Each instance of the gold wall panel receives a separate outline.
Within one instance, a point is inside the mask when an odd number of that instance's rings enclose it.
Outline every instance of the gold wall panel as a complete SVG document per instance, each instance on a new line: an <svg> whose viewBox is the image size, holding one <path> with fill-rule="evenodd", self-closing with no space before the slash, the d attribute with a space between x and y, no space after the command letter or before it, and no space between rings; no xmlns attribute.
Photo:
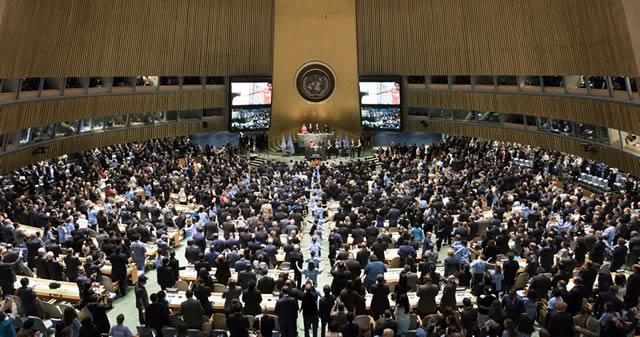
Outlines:
<svg viewBox="0 0 640 337"><path fill-rule="evenodd" d="M622 0L629 34L630 34L631 42L634 52L635 56L635 60L637 68L640 69L640 1L634 0Z"/></svg>
<svg viewBox="0 0 640 337"><path fill-rule="evenodd" d="M226 108L226 92L196 92L135 94L106 96L95 96L53 99L0 105L0 134L12 132L33 126L44 125L63 121L85 119L95 117L114 116L132 113L193 109L206 108Z"/></svg>
<svg viewBox="0 0 640 337"><path fill-rule="evenodd" d="M227 129L227 125L222 119L207 121L207 127L205 128L202 122L184 123L138 128L134 128L117 131L107 132L76 137L44 144L41 145L46 147L46 153L34 155L33 153L34 147L28 148L0 156L0 172L4 173L13 170L20 168L33 163L57 157L61 155L74 153L115 144L121 144L149 139L162 138L176 136L184 136L198 133L223 131Z"/></svg>
<svg viewBox="0 0 640 337"><path fill-rule="evenodd" d="M482 138L530 145L576 155L611 165L636 176L640 176L640 163L638 157L620 150L615 149L597 144L592 144L596 152L585 152L581 141L559 136L534 132L517 130L499 127L493 127L489 125L474 125L461 123L427 120L428 126L424 127L420 122L426 120L422 118L409 118L406 122L406 130L424 132Z"/></svg>
<svg viewBox="0 0 640 337"><path fill-rule="evenodd" d="M272 143L279 143L282 134L295 136L300 129L302 123L326 124L332 129L354 135L361 135L358 95L358 78L355 12L355 0L325 0L321 1L307 0L275 0L273 88L272 123L269 135ZM316 104L306 101L298 94L295 83L296 71L305 64L314 61L319 61L327 64L335 72L336 82L335 91L328 100Z"/></svg>
<svg viewBox="0 0 640 337"><path fill-rule="evenodd" d="M7 2L0 29L0 78L37 77L134 76L144 75L187 76L210 75L270 75L272 67L273 0L51 0L17 0Z"/></svg>
<svg viewBox="0 0 640 337"><path fill-rule="evenodd" d="M361 75L393 74L410 75L632 75L640 74L635 60L628 27L622 0L536 0L532 1L498 0L356 0L357 10L358 58Z"/></svg>
<svg viewBox="0 0 640 337"><path fill-rule="evenodd" d="M573 121L602 126L627 131L636 134L640 134L640 105L627 103L593 99L572 97L498 93L482 93L446 91L406 90L404 94L407 107L426 107L450 109L487 111L511 113Z"/></svg>

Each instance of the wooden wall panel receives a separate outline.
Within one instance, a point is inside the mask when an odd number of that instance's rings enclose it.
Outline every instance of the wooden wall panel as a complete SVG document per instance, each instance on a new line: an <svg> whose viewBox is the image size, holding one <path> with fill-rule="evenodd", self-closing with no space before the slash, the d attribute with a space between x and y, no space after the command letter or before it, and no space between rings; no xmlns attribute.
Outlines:
<svg viewBox="0 0 640 337"><path fill-rule="evenodd" d="M206 129L201 122L173 124L142 128L135 128L76 137L64 140L44 144L47 153L34 155L33 148L28 148L0 156L0 172L5 173L12 170L17 169L36 162L56 157L65 154L70 154L109 145L126 143L148 139L161 138L176 136L184 136L198 133L223 131L227 129L226 123L221 119L208 122Z"/></svg>
<svg viewBox="0 0 640 337"><path fill-rule="evenodd" d="M418 75L635 75L639 74L622 0L538 0L534 1L496 0L357 0L357 22L359 65L361 75L383 75L387 74Z"/></svg>
<svg viewBox="0 0 640 337"><path fill-rule="evenodd" d="M69 120L87 119L92 117L113 116L132 113L209 108L226 108L226 92L219 92L195 92L121 95L109 96L97 96L55 99L11 104L0 105L0 134L17 131L28 127L49 124Z"/></svg>
<svg viewBox="0 0 640 337"><path fill-rule="evenodd" d="M456 92L446 91L406 90L404 95L407 107L416 107L487 111L511 113L573 121L602 126L621 130L640 135L640 105L626 103L592 99L569 97L520 94Z"/></svg>
<svg viewBox="0 0 640 337"><path fill-rule="evenodd" d="M445 122L429 120L427 128L419 123L425 119L411 118L406 121L406 129L412 131L426 132L444 134L482 138L530 145L576 155L611 165L636 176L640 176L640 162L637 156L618 150L596 144L594 144L595 152L585 152L582 146L583 142L559 136L534 132L517 130L498 127L492 127L489 125L477 125L449 122Z"/></svg>
<svg viewBox="0 0 640 337"><path fill-rule="evenodd" d="M217 75L268 75L272 74L273 18L273 0L96 0L92 1L78 0L21 0L7 2L0 21L0 78L37 77L134 76L144 75L186 76Z"/></svg>

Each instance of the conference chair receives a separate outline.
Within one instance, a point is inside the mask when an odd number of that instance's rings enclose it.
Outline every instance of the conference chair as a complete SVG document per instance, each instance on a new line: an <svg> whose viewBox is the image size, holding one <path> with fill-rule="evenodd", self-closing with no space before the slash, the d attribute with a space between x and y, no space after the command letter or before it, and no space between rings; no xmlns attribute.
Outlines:
<svg viewBox="0 0 640 337"><path fill-rule="evenodd" d="M221 313L214 313L213 316L213 329L218 330L225 330L226 332L226 318L225 314Z"/></svg>
<svg viewBox="0 0 640 337"><path fill-rule="evenodd" d="M279 321L278 317L274 315L269 315L270 317L274 319L275 324L274 325L274 330L280 332L280 328Z"/></svg>
<svg viewBox="0 0 640 337"><path fill-rule="evenodd" d="M355 323L360 327L361 336L367 337L371 336L371 335L373 324L371 316L367 315L359 315L355 317L354 322Z"/></svg>
<svg viewBox="0 0 640 337"><path fill-rule="evenodd" d="M390 262L389 267L392 268L401 268L400 263L400 258L399 256L395 256Z"/></svg>
<svg viewBox="0 0 640 337"><path fill-rule="evenodd" d="M165 327L162 329L162 333L163 337L176 337L177 333L177 332L176 328L170 327Z"/></svg>
<svg viewBox="0 0 640 337"><path fill-rule="evenodd" d="M188 329L187 332L188 336L191 337L200 337L201 335L201 331L198 329Z"/></svg>
<svg viewBox="0 0 640 337"><path fill-rule="evenodd" d="M28 319L32 319L34 321L34 325L33 328L37 331L41 332L42 333L47 337L51 335L55 332L55 329L51 320L42 320L41 318L34 316L29 316Z"/></svg>
<svg viewBox="0 0 640 337"><path fill-rule="evenodd" d="M23 328L23 318L17 315L13 323L16 330L19 330Z"/></svg>
<svg viewBox="0 0 640 337"><path fill-rule="evenodd" d="M175 328L179 327L183 322L182 318L177 315L173 314L168 316L168 325Z"/></svg>
<svg viewBox="0 0 640 337"><path fill-rule="evenodd" d="M525 272L521 272L523 273L518 274L515 281L514 288L518 290L521 290L525 288L528 282L529 278L529 274Z"/></svg>
<svg viewBox="0 0 640 337"><path fill-rule="evenodd" d="M175 283L174 287L178 289L180 291L185 291L189 290L189 285L186 281L182 280L177 280Z"/></svg>
<svg viewBox="0 0 640 337"><path fill-rule="evenodd" d="M215 293L220 293L224 292L227 288L225 285L217 283L214 283L213 286L213 290L211 290Z"/></svg>
<svg viewBox="0 0 640 337"><path fill-rule="evenodd" d="M282 262L280 266L280 269L283 270L287 270L291 269L291 265L290 262Z"/></svg>
<svg viewBox="0 0 640 337"><path fill-rule="evenodd" d="M60 312L64 313L64 312L67 308L71 308L76 314L77 317L78 315L78 319L81 320L81 318L78 313L76 309L72 306L68 304L58 304L58 309L59 307Z"/></svg>
<svg viewBox="0 0 640 337"><path fill-rule="evenodd" d="M89 228L88 231L89 236L92 238L96 238L98 233L94 230Z"/></svg>
<svg viewBox="0 0 640 337"><path fill-rule="evenodd" d="M34 277L34 273L33 272L28 266L24 265L22 266L24 273L25 271L25 276L30 277Z"/></svg>
<svg viewBox="0 0 640 337"><path fill-rule="evenodd" d="M46 301L42 301L38 299L36 301L39 303L40 307L47 317L59 319L62 318L62 313L58 307Z"/></svg>
<svg viewBox="0 0 640 337"><path fill-rule="evenodd" d="M422 323L420 318L414 313L411 313L410 316L410 325L409 329L412 330L416 330L418 326Z"/></svg>
<svg viewBox="0 0 640 337"><path fill-rule="evenodd" d="M389 287L390 292L393 293L398 283L398 281L389 281L387 284Z"/></svg>
<svg viewBox="0 0 640 337"><path fill-rule="evenodd" d="M152 336L156 336L156 332L155 329L148 327L141 326L137 326L136 328L139 336L140 335L147 333L151 333Z"/></svg>
<svg viewBox="0 0 640 337"><path fill-rule="evenodd" d="M118 293L118 291L116 288L117 282L114 283L111 278L105 275L102 275L101 278L101 283L108 292L113 293Z"/></svg>

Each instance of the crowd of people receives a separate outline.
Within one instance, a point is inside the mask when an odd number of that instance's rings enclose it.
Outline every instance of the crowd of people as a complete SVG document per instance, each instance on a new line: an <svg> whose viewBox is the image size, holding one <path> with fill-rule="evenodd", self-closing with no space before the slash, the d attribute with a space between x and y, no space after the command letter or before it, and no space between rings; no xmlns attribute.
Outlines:
<svg viewBox="0 0 640 337"><path fill-rule="evenodd" d="M101 268L108 262L122 297L132 288L127 283L127 265L131 260L141 272L145 267L145 243L157 244L157 280L141 276L134 288L140 323L162 335L162 329L172 325L181 336L189 329L198 329L208 336L218 336L210 298L218 283L224 286L226 325L231 337L247 337L252 329L268 337L277 326L282 337L296 337L300 312L306 337L340 332L344 337L369 336L530 336L537 328L540 336L611 336L636 332L640 286L640 224L636 210L640 195L631 176L621 193L598 195L583 190L576 179L586 167L608 173L613 169L571 156L519 145L452 137L430 146L400 145L377 149L378 164L356 160L310 167L307 162L268 162L250 171L247 150L227 144L224 148L200 147L183 137L112 146L25 167L3 177L0 198L1 239L0 286L7 297L3 309L11 309L9 315L0 312L0 328L9 331L16 312L14 296L19 298L25 315L41 316L27 278L20 278L21 288L14 290L16 279L33 271L39 279L77 282L81 300L74 308L66 308L55 335L96 336L105 332L117 337L130 335L121 315L112 327L105 312L112 306L91 284L101 281ZM169 308L168 297L185 265L170 247L168 233L176 228L182 231L187 241L183 260L198 272L178 310ZM534 167L516 166L513 157L533 159ZM163 291L148 294L145 285L156 280ZM402 268L394 282L386 279L391 266ZM175 210L178 203L198 205L185 213ZM41 232L26 234L19 224L42 228ZM75 311L86 308L89 313L80 322ZM397 249L397 259L388 262L386 252ZM293 271L279 270L276 277L268 271L283 267L282 262ZM270 309L267 296L277 294L275 306ZM563 173L569 173L566 182L556 180ZM460 301L456 293L466 292Z"/></svg>

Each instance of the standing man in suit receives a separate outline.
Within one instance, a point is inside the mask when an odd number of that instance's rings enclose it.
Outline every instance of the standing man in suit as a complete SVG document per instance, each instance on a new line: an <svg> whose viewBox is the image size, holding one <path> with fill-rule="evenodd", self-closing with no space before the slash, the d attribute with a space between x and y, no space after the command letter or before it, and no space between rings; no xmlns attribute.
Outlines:
<svg viewBox="0 0 640 337"><path fill-rule="evenodd" d="M289 295L291 290L287 287L284 287L280 290L283 296L276 302L275 309L275 313L278 317L280 325L282 337L296 337L297 331L296 321L297 322L299 308L297 300Z"/></svg>
<svg viewBox="0 0 640 337"><path fill-rule="evenodd" d="M161 332L162 328L168 325L168 310L166 310L163 304L159 302L158 294L152 293L150 296L151 303L147 306L145 314L145 325L157 331L157 332Z"/></svg>
<svg viewBox="0 0 640 337"><path fill-rule="evenodd" d="M159 267L157 271L157 281L160 286L163 290L167 288L172 288L175 284L176 280L174 271L169 265L170 260L167 258L162 258L162 266Z"/></svg>
<svg viewBox="0 0 640 337"><path fill-rule="evenodd" d="M138 271L144 271L144 267L146 256L146 246L140 240L140 236L136 233L133 238L135 240L131 244L131 250L133 254L133 259L136 264Z"/></svg>
<svg viewBox="0 0 640 337"><path fill-rule="evenodd" d="M139 321L141 325L145 325L145 316L146 310L149 305L149 298L145 287L148 279L144 275L139 278L138 282L135 286L136 307L139 313Z"/></svg>
<svg viewBox="0 0 640 337"><path fill-rule="evenodd" d="M17 295L21 300L22 305L24 312L25 316L39 316L38 313L36 300L37 296L31 287L29 287L29 278L22 278L20 281L21 287L17 291Z"/></svg>
<svg viewBox="0 0 640 337"><path fill-rule="evenodd" d="M439 292L438 286L432 283L431 277L427 275L425 278L425 284L421 286L418 290L417 295L419 299L417 307L417 310L421 317L436 313L437 309L436 304L436 297Z"/></svg>
<svg viewBox="0 0 640 337"><path fill-rule="evenodd" d="M186 300L181 303L180 307L184 322L189 329L202 329L203 320L202 318L205 313L204 309L199 301L193 298L193 290L186 290Z"/></svg>
<svg viewBox="0 0 640 337"><path fill-rule="evenodd" d="M122 253L122 249L119 245L115 250L113 254L111 254L109 259L112 265L112 277L113 281L117 281L119 285L119 289L120 295L125 296L126 294L127 282L126 278L127 270L127 259L126 254Z"/></svg>
<svg viewBox="0 0 640 337"><path fill-rule="evenodd" d="M9 295L14 293L14 284L16 280L16 275L14 271L14 266L15 266L22 262L22 251L19 252L19 257L16 261L9 263L3 261L3 256L4 255L0 254L0 286L4 295Z"/></svg>

